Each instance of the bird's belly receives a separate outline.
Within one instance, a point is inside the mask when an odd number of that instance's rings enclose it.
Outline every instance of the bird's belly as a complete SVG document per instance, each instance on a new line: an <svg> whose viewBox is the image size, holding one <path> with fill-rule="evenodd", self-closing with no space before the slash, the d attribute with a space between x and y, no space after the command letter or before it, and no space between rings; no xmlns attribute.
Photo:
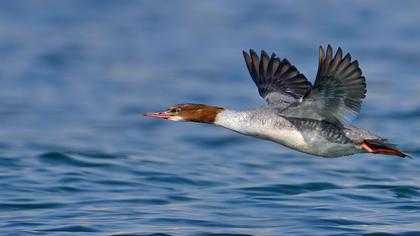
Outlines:
<svg viewBox="0 0 420 236"><path fill-rule="evenodd" d="M319 135L316 133L309 135L306 133L302 133L296 129L291 129L290 127L286 129L269 129L262 132L258 132L256 135L257 137L273 141L293 149L306 153L319 156L328 157L336 157L350 155L359 152L352 143L340 143L332 142Z"/></svg>
<svg viewBox="0 0 420 236"><path fill-rule="evenodd" d="M308 145L303 136L298 130L292 130L286 129L288 130L276 129L271 129L264 132L259 133L258 132L256 136L261 137L259 138L267 139L286 146L296 149L300 149Z"/></svg>

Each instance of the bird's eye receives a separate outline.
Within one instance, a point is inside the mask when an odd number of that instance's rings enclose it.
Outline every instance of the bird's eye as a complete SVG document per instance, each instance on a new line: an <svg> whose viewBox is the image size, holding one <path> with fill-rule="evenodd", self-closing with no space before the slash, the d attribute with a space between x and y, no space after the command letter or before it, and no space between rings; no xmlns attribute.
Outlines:
<svg viewBox="0 0 420 236"><path fill-rule="evenodd" d="M173 108L168 111L175 114L182 112L181 111L181 109L179 108Z"/></svg>

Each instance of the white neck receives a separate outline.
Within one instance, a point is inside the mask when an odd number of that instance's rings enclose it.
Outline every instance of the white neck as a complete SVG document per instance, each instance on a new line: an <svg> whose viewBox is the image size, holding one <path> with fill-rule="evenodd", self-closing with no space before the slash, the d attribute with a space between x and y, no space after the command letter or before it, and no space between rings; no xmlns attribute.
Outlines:
<svg viewBox="0 0 420 236"><path fill-rule="evenodd" d="M225 109L217 115L214 124L240 133L251 135L255 133L255 120L254 118L255 110L245 110L241 111L237 110L233 110Z"/></svg>

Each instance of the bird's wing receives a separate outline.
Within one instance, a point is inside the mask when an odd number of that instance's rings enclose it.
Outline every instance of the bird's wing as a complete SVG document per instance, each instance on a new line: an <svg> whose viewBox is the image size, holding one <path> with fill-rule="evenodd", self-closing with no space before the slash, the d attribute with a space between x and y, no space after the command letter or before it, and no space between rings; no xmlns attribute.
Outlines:
<svg viewBox="0 0 420 236"><path fill-rule="evenodd" d="M356 116L360 109L362 101L366 94L366 84L357 60L351 62L351 55L347 54L342 58L343 52L339 47L333 59L332 47L328 45L326 54L321 46L319 50L319 65L316 79L314 85L306 95L300 100L292 104L280 113L283 115L293 117L302 117L332 122L341 124Z"/></svg>
<svg viewBox="0 0 420 236"><path fill-rule="evenodd" d="M273 53L270 58L265 51L261 51L261 58L252 50L250 50L250 54L244 51L243 53L247 67L252 78L258 88L259 94L270 104L291 103L305 95L311 87L311 83L292 65L285 59L281 60Z"/></svg>

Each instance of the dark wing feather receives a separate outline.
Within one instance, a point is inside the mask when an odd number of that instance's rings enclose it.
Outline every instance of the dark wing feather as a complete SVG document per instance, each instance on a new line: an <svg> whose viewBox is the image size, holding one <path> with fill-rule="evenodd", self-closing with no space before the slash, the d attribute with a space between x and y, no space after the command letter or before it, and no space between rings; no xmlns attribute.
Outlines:
<svg viewBox="0 0 420 236"><path fill-rule="evenodd" d="M270 58L265 51L261 51L261 58L251 49L249 54L244 51L243 53L247 67L252 78L258 88L259 93L269 104L284 103L290 103L301 97L307 93L311 86L311 83L292 65L285 59L281 60L273 53Z"/></svg>
<svg viewBox="0 0 420 236"><path fill-rule="evenodd" d="M326 54L321 46L319 50L319 64L317 76L314 84L311 90L304 96L302 100L292 104L281 113L284 115L294 117L302 117L339 123L345 122L349 119L357 115L360 109L362 101L366 94L366 83L358 64L357 60L351 62L351 55L347 54L343 59L341 47L338 49L336 54L333 59L333 52L331 46L328 45Z"/></svg>

